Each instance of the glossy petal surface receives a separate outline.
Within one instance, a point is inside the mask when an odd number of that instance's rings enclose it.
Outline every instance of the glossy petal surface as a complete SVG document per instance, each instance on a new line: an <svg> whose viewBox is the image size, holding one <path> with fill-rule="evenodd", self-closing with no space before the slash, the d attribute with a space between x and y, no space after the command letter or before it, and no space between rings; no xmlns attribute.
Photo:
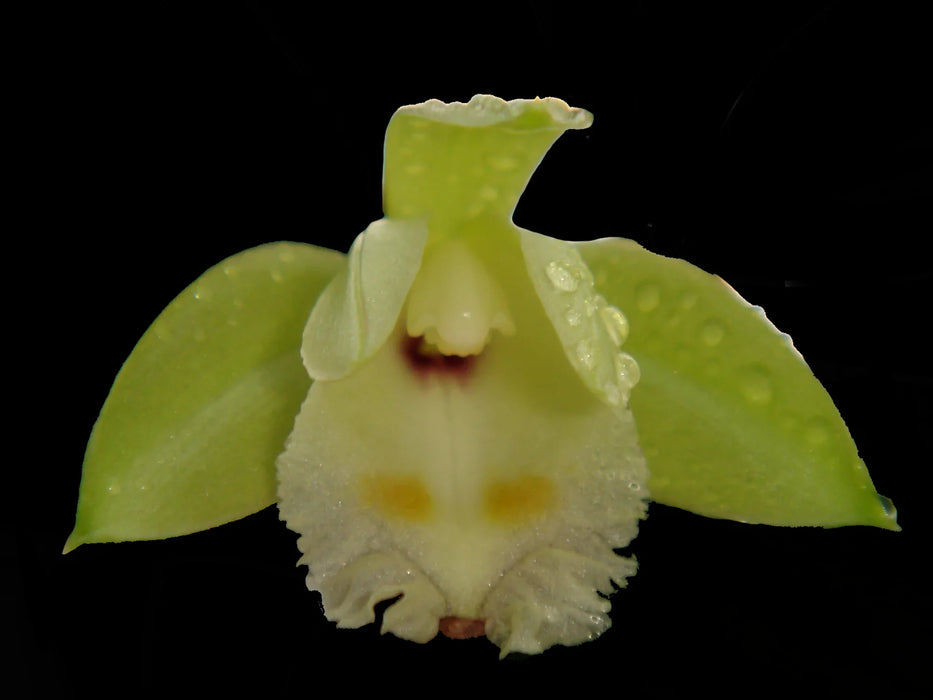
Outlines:
<svg viewBox="0 0 933 700"><path fill-rule="evenodd" d="M897 529L890 502L878 496L853 441L835 405L790 341L767 321L761 309L750 305L722 280L683 261L650 253L634 242L621 239L606 239L578 245L594 275L598 289L625 313L631 328L626 348L638 362L642 378L632 394L631 405L651 475L649 485L654 500L709 516L757 523L835 526L858 524Z"/></svg>
<svg viewBox="0 0 933 700"><path fill-rule="evenodd" d="M303 244L277 243L253 248L219 263L181 293L159 316L139 342L118 375L93 430L86 452L75 528L66 545L66 552L83 543L161 538L195 532L243 517L275 502L274 461L282 446L310 382L298 354L302 330L310 309L323 287L344 262L343 254Z"/></svg>

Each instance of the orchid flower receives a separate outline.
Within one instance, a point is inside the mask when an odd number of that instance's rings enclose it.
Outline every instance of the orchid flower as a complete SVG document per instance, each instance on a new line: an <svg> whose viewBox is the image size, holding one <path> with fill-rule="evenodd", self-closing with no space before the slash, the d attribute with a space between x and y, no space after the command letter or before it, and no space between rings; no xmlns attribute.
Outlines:
<svg viewBox="0 0 933 700"><path fill-rule="evenodd" d="M442 632L457 638L484 634L503 651L532 653L594 639L610 626L608 595L635 573L635 561L615 552L633 540L650 499L712 517L778 525L870 525L897 530L894 508L876 491L837 410L790 341L722 280L683 261L652 254L628 239L565 242L522 229L511 221L518 198L547 149L565 130L587 128L593 116L554 98L514 101L479 95L466 104L432 101L399 109L390 122L385 143L384 216L359 235L347 255L299 243L275 243L244 251L209 270L170 304L141 339L115 381L88 443L75 527L64 550L86 543L172 537L220 525L277 503L286 525L296 532L309 587L321 592L326 615L343 628L372 623L376 603L396 599L385 611L382 630L421 643Z"/></svg>

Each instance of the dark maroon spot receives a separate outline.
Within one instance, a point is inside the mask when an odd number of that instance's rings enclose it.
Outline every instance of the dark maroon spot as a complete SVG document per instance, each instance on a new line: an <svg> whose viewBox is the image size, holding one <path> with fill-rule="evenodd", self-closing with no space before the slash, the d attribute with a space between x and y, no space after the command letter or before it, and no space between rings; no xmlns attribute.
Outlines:
<svg viewBox="0 0 933 700"><path fill-rule="evenodd" d="M464 357L442 354L434 347L426 343L423 336L415 337L405 337L402 346L402 351L409 365L415 373L424 376L435 373L458 377L467 377L475 363L476 356L472 355Z"/></svg>

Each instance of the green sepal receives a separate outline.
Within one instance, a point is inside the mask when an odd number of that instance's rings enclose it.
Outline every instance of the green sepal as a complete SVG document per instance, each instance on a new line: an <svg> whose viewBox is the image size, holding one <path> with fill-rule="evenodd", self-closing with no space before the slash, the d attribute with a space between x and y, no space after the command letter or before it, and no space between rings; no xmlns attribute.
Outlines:
<svg viewBox="0 0 933 700"><path fill-rule="evenodd" d="M517 202L529 179L551 145L566 129L585 129L592 123L592 115L585 110L572 108L557 98L505 101L489 95L476 95L467 103L446 104L436 100L399 108L390 120L385 141L383 198L385 215L390 218L427 218L431 224L432 244L445 237L455 235L462 223L480 217L491 220L506 221L510 219Z"/></svg>
<svg viewBox="0 0 933 700"><path fill-rule="evenodd" d="M192 533L243 517L276 502L275 457L280 453L310 382L299 355L303 327L317 296L344 263L343 254L305 244L274 243L247 250L216 265L176 297L147 330L119 372L90 437L85 457L75 527L65 545L65 553L84 543L156 539Z"/></svg>
<svg viewBox="0 0 933 700"><path fill-rule="evenodd" d="M650 472L649 489L655 501L707 516L778 525L817 525L829 527L859 524L898 530L893 505L877 493L836 406L787 337L772 326L759 307L750 306L726 283L686 262L650 253L634 242L621 239L606 239L579 244L579 249L593 273L597 289L627 316L631 332L624 348L637 360L642 376L631 397L631 406Z"/></svg>

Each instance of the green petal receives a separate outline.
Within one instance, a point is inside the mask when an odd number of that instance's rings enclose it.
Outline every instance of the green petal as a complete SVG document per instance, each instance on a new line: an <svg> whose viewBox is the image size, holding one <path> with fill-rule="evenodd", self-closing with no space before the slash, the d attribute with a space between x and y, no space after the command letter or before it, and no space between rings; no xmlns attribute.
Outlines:
<svg viewBox="0 0 933 700"><path fill-rule="evenodd" d="M384 208L386 216L393 218L429 217L433 237L453 234L461 222L482 216L501 221L509 220L519 197L533 172L551 145L565 130L586 128L592 123L592 115L554 98L505 101L489 95L477 95L468 103L446 104L436 100L400 108L391 120L386 133L384 179Z"/></svg>
<svg viewBox="0 0 933 700"><path fill-rule="evenodd" d="M836 526L860 524L898 530L891 502L878 495L837 408L789 340L769 323L759 308L751 306L720 279L680 260L652 254L630 240L607 239L580 244L579 250L593 271L598 289L627 315L632 333L625 346L641 366L641 381L632 394L631 405L650 470L649 489L654 500L709 516L767 524Z"/></svg>
<svg viewBox="0 0 933 700"><path fill-rule="evenodd" d="M609 405L627 413L631 390L639 380L639 371L634 359L620 349L628 335L628 321L620 310L608 304L605 298L596 291L593 277L575 244L522 230L521 243L526 268L541 303L563 346L566 357L589 389Z"/></svg>
<svg viewBox="0 0 933 700"><path fill-rule="evenodd" d="M274 464L310 383L298 354L302 329L316 297L342 264L344 255L304 244L278 243L257 247L234 256L213 267L178 296L147 330L119 373L92 432L86 452L75 527L65 546L66 553L83 543L166 538L210 528L260 510L275 501Z"/></svg>
<svg viewBox="0 0 933 700"><path fill-rule="evenodd" d="M420 267L428 231L423 219L391 220L386 218L372 223L354 242L349 252L346 264L329 284L314 307L303 333L302 358L312 379L337 379L346 375L381 347L394 327L406 298Z"/></svg>

